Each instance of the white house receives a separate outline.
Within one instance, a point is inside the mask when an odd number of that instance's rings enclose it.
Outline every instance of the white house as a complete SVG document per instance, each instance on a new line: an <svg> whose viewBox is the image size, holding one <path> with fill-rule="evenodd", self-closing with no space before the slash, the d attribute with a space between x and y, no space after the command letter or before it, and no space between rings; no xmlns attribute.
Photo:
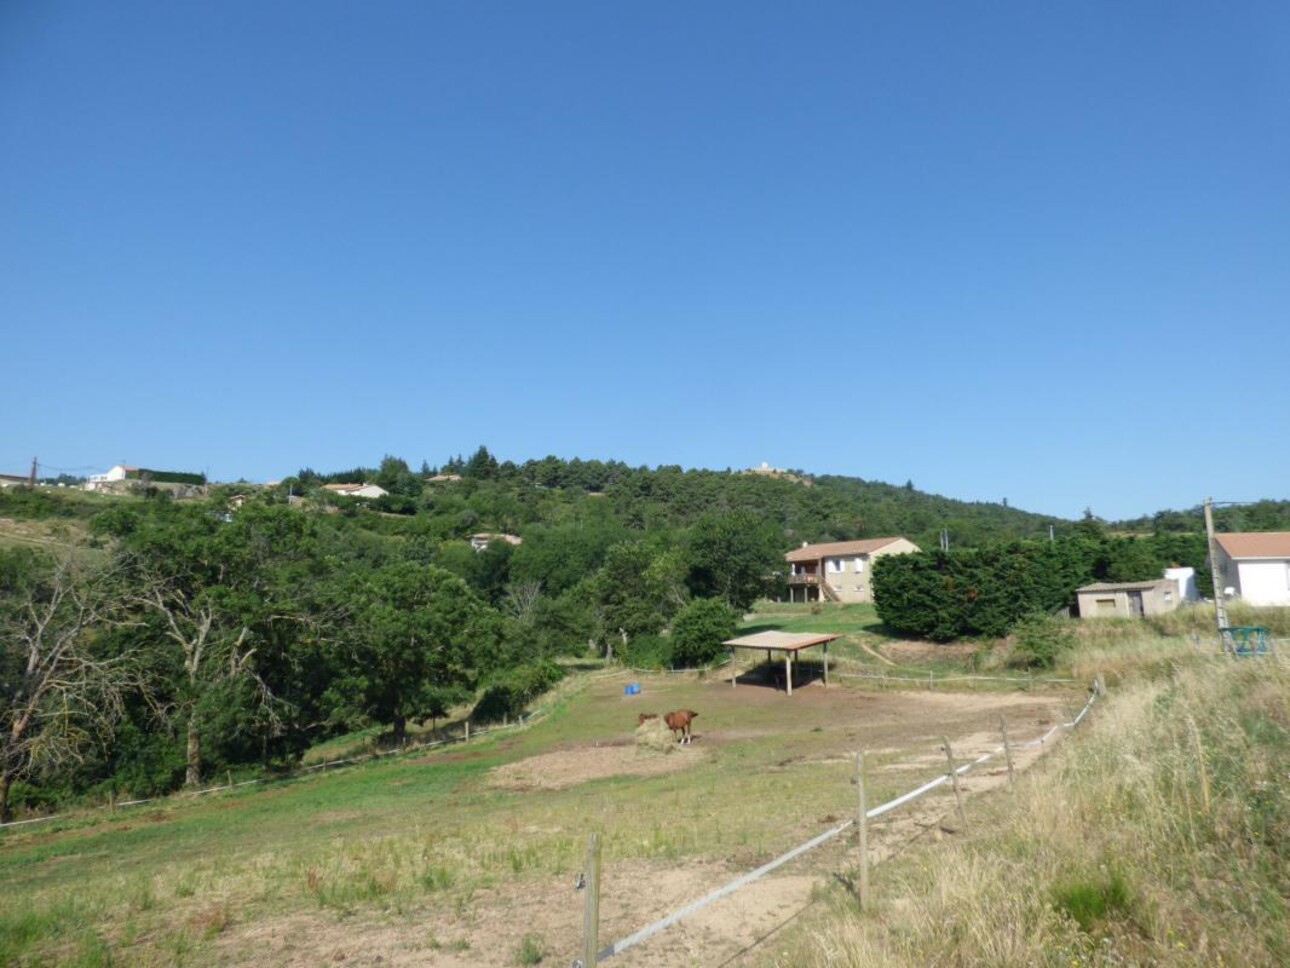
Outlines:
<svg viewBox="0 0 1290 968"><path fill-rule="evenodd" d="M842 602L872 602L871 572L872 562L883 555L919 552L918 546L903 537L882 537L855 541L807 544L784 555L791 569L787 579L791 600L797 600L796 590L801 588L801 601L817 601L825 599Z"/></svg>
<svg viewBox="0 0 1290 968"><path fill-rule="evenodd" d="M102 474L91 475L85 484L83 489L91 491L108 490L105 486L126 480L130 474L138 472L139 468L130 465L118 464Z"/></svg>
<svg viewBox="0 0 1290 968"><path fill-rule="evenodd" d="M1248 532L1219 534L1214 537L1218 550L1217 571L1220 577L1220 587L1253 606L1290 606L1290 532Z"/></svg>
<svg viewBox="0 0 1290 968"><path fill-rule="evenodd" d="M323 485L323 489L338 495L368 499L386 496L389 492L377 485L366 483L336 483Z"/></svg>

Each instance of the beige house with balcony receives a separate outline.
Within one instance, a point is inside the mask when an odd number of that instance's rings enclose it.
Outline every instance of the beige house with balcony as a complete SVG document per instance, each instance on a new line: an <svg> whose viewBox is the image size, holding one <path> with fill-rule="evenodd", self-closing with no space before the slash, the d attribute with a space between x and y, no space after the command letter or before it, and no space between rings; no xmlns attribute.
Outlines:
<svg viewBox="0 0 1290 968"><path fill-rule="evenodd" d="M851 541L813 544L806 544L785 554L785 559L789 566L788 583L791 601L808 602L826 600L838 602L869 602L873 600L871 580L873 562L884 555L915 553L922 549L904 537L883 537Z"/></svg>

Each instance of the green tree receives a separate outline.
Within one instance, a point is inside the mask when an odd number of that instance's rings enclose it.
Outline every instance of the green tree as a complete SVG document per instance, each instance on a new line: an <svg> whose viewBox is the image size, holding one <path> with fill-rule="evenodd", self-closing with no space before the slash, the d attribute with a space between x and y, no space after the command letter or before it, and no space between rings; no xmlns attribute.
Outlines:
<svg viewBox="0 0 1290 968"><path fill-rule="evenodd" d="M721 515L706 515L700 518L691 529L686 539L685 554L689 567L686 583L695 597L720 596L735 609L746 610L765 591L773 574L783 567L782 536L773 523L749 511L735 511Z"/></svg>
<svg viewBox="0 0 1290 968"><path fill-rule="evenodd" d="M478 598L460 578L441 568L400 561L355 578L346 591L348 613L338 645L341 676L335 687L358 712L391 726L396 744L404 742L408 719L427 717L440 707L445 690L472 686L481 670L495 663L500 640L501 618Z"/></svg>

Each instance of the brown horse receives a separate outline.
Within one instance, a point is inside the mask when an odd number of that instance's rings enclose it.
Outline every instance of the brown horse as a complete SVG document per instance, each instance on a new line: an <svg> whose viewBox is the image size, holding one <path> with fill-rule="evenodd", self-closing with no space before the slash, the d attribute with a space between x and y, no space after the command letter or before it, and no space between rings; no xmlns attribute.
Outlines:
<svg viewBox="0 0 1290 968"><path fill-rule="evenodd" d="M674 736L678 734L678 742L684 744L692 743L692 735L691 730L692 720L697 717L699 713L686 709L682 709L667 713L664 717L665 724L672 730Z"/></svg>

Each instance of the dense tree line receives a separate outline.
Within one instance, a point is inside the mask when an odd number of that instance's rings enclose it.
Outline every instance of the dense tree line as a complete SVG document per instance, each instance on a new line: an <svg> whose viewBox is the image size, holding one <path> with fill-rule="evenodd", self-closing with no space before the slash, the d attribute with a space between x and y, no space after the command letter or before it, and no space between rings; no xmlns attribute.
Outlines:
<svg viewBox="0 0 1290 968"><path fill-rule="evenodd" d="M1204 534L1172 532L1140 537L1111 537L1085 522L1084 533L1051 542L1021 542L948 552L938 551L880 558L874 565L873 586L878 616L894 630L936 641L948 641L962 637L1005 635L1024 618L1074 605L1076 588L1097 581L1142 581L1159 579L1167 566L1190 566L1197 569L1200 588L1207 587L1206 546Z"/></svg>

